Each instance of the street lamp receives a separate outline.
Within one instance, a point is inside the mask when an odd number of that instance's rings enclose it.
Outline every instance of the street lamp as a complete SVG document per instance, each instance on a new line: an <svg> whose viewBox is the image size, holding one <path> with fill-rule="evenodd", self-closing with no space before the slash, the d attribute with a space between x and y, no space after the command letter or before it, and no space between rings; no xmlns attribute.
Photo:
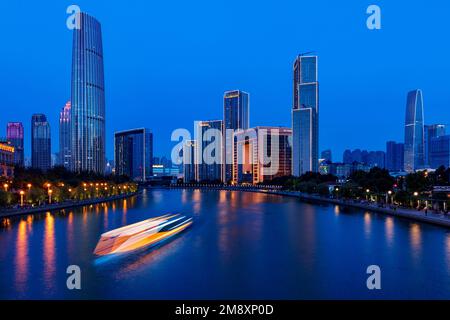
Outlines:
<svg viewBox="0 0 450 320"><path fill-rule="evenodd" d="M49 204L51 204L52 200L52 196L53 190L49 189L48 191L49 199Z"/></svg>
<svg viewBox="0 0 450 320"><path fill-rule="evenodd" d="M415 192L413 193L414 197L418 197L419 193L417 192ZM417 202L418 206L417 204L417 208L421 207L420 206L420 199L418 199Z"/></svg>
<svg viewBox="0 0 450 320"><path fill-rule="evenodd" d="M6 183L3 185L4 187L6 193L8 190L9 185Z"/></svg>
<svg viewBox="0 0 450 320"><path fill-rule="evenodd" d="M19 194L20 192L21 202L21 207L23 207L24 203L24 196L25 192L23 190L20 190Z"/></svg>
<svg viewBox="0 0 450 320"><path fill-rule="evenodd" d="M368 202L369 198L370 189L366 189L366 195L367 193L366 197L366 199Z"/></svg>

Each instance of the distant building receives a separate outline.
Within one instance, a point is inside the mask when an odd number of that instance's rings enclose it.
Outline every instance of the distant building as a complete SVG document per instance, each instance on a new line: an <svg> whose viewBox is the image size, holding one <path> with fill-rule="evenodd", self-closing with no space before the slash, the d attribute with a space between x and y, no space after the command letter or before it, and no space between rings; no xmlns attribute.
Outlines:
<svg viewBox="0 0 450 320"><path fill-rule="evenodd" d="M326 150L322 151L321 155L321 159L324 160L332 162L332 151L330 150Z"/></svg>
<svg viewBox="0 0 450 320"><path fill-rule="evenodd" d="M438 137L446 135L446 126L441 124L435 124L433 125L425 125L424 130L424 140L425 158L425 162L426 166L430 166L432 169L431 163L433 162L432 159L430 146L431 142L432 139Z"/></svg>
<svg viewBox="0 0 450 320"><path fill-rule="evenodd" d="M238 184L247 183L252 184L263 183L271 180L277 177L287 176L291 176L292 154L292 130L284 127L257 127L236 132L236 154L234 158L233 169L233 183Z"/></svg>
<svg viewBox="0 0 450 320"><path fill-rule="evenodd" d="M182 151L183 153L183 163L184 183L193 183L198 181L198 176L196 170L197 166L196 165L196 160L195 156L196 152L196 140L185 140Z"/></svg>
<svg viewBox="0 0 450 320"><path fill-rule="evenodd" d="M361 163L367 164L370 167L376 167L384 169L385 167L385 152L383 151L370 151L368 155L367 161Z"/></svg>
<svg viewBox="0 0 450 320"><path fill-rule="evenodd" d="M224 109L223 132L223 152L222 156L223 158L222 181L226 183L232 180L232 168L234 149L234 135L230 132L232 131L249 129L249 94L239 90L234 90L232 91L228 91L224 93Z"/></svg>
<svg viewBox="0 0 450 320"><path fill-rule="evenodd" d="M403 171L404 163L404 144L402 143L398 143L394 141L388 141L386 145L386 169L392 172L399 172Z"/></svg>
<svg viewBox="0 0 450 320"><path fill-rule="evenodd" d="M58 164L65 167L65 168L70 170L71 168L71 121L70 123L71 115L71 103L72 102L68 101L60 113L59 126L59 157Z"/></svg>
<svg viewBox="0 0 450 320"><path fill-rule="evenodd" d="M222 179L222 136L223 120L212 120L210 121L200 121L196 122L197 137L196 141L201 141L196 144L197 159L199 159L197 166L198 181L220 182Z"/></svg>
<svg viewBox="0 0 450 320"><path fill-rule="evenodd" d="M153 143L153 134L147 128L138 128L140 129L135 129L117 132L115 134L115 157L114 161L115 165L115 175L125 175L136 181L145 181L152 176Z"/></svg>
<svg viewBox="0 0 450 320"><path fill-rule="evenodd" d="M359 164L366 165L369 167L374 167L385 168L385 151L370 151L364 150L357 149L353 150L345 150L343 157L343 164Z"/></svg>
<svg viewBox="0 0 450 320"><path fill-rule="evenodd" d="M432 138L430 144L430 156L431 162L430 164L431 168L438 169L441 165L447 168L450 167L450 135L443 135L445 136L440 136Z"/></svg>
<svg viewBox="0 0 450 320"><path fill-rule="evenodd" d="M43 114L35 114L32 116L31 131L31 146L32 168L39 169L45 171L50 169L52 161L51 154L51 136L50 125L45 115Z"/></svg>
<svg viewBox="0 0 450 320"><path fill-rule="evenodd" d="M318 71L318 56L309 56L299 55L294 62L293 69L293 83L294 97L292 115L293 145L292 168L292 175L299 176L307 172L318 172L319 158L319 94Z"/></svg>
<svg viewBox="0 0 450 320"><path fill-rule="evenodd" d="M349 164L353 163L352 151L347 149L347 150L344 151L343 156L343 163L345 164Z"/></svg>
<svg viewBox="0 0 450 320"><path fill-rule="evenodd" d="M12 145L5 142L0 142L0 176L9 178L13 176L14 172L15 158L15 149Z"/></svg>
<svg viewBox="0 0 450 320"><path fill-rule="evenodd" d="M15 149L14 154L14 164L20 166L25 167L24 154L24 130L22 122L9 122L7 125L7 139L14 148Z"/></svg>
<svg viewBox="0 0 450 320"><path fill-rule="evenodd" d="M423 96L421 90L415 90L408 93L406 109L405 128L404 163L405 171L409 173L424 168L425 164L424 133L424 113Z"/></svg>

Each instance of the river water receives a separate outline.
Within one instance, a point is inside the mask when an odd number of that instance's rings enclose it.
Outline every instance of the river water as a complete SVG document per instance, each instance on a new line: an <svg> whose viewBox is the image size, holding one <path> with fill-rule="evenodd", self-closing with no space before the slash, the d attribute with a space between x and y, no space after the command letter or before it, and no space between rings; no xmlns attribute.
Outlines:
<svg viewBox="0 0 450 320"><path fill-rule="evenodd" d="M4 226L0 228L0 299L409 299L450 299L450 230L444 228L353 209L343 209L338 206L303 203L296 198L247 192L203 190L146 190L141 194L129 199L57 212L11 219L3 222ZM159 215L176 212L193 215L195 221L192 227L162 246L118 258L98 259L92 253L103 232ZM369 276L366 272L369 265L378 265L381 271L381 290L367 290L366 281ZM81 271L81 290L67 290L68 265L78 265Z"/></svg>

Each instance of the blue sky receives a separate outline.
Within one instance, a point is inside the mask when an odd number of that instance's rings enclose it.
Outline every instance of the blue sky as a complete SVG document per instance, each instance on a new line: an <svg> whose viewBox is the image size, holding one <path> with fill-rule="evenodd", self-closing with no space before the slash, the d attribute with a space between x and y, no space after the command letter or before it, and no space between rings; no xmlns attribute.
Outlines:
<svg viewBox="0 0 450 320"><path fill-rule="evenodd" d="M6 122L11 121L24 121L26 133L26 155L30 154L30 121L32 113L43 112L49 117L52 126L53 152L58 150L58 123L59 111L70 97L71 33L66 27L66 7L76 4L101 22L103 30L107 119L107 158L113 158L113 131L145 126L153 130L155 142L154 155L169 155L174 143L170 141L171 132L178 127L192 129L194 120L222 119L222 95L225 90L240 89L250 93L250 125L290 125L292 98L292 63L297 53L314 50L319 56L320 108L320 149L332 148L336 160L340 159L345 148L366 148L370 150L384 150L386 140L402 140L406 95L409 90L419 88L423 89L425 104L425 119L427 123L450 123L450 61L450 44L448 40L450 4L439 0L415 1L325 1L243 1L231 0L197 1L72 1L1 1L0 8L2 15L0 22L0 136L6 135ZM378 4L382 11L382 30L371 31L366 28L366 8L371 4Z"/></svg>

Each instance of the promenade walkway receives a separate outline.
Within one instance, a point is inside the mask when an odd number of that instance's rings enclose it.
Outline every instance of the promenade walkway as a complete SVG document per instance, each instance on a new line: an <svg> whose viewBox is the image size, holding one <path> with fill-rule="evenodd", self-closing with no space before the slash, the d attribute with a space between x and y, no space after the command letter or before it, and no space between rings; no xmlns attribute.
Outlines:
<svg viewBox="0 0 450 320"><path fill-rule="evenodd" d="M60 210L70 208L96 204L101 203L127 198L133 196L137 194L137 193L130 193L113 196L109 197L88 199L80 201L67 201L62 203L58 203L29 208L16 208L12 209L0 210L0 218L4 218L9 217L47 212Z"/></svg>

